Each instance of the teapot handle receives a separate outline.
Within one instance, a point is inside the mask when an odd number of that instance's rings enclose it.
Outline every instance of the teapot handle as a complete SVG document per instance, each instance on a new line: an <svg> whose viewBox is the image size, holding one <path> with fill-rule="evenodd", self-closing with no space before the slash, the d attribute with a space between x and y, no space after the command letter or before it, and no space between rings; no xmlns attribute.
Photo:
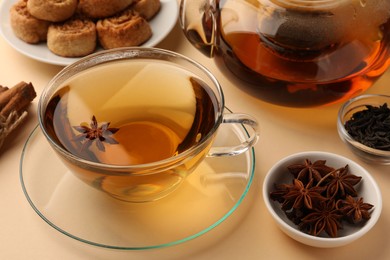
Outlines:
<svg viewBox="0 0 390 260"><path fill-rule="evenodd" d="M218 7L219 0L181 0L180 5L180 14L179 19L180 25L186 37L190 42L194 46L204 54L209 57L213 57L216 44L217 28L217 24L219 12L219 5Z"/></svg>

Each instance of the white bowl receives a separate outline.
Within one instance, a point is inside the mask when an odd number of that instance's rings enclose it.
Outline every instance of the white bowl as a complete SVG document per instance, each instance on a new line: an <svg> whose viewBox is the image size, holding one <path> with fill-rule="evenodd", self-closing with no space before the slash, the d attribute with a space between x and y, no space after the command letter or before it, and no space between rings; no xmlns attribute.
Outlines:
<svg viewBox="0 0 390 260"><path fill-rule="evenodd" d="M342 246L351 243L364 235L375 225L381 213L382 207L382 199L380 190L376 182L370 174L361 166L355 162L349 159L339 155L325 152L315 151L309 151L291 155L280 160L270 169L265 178L263 185L263 197L268 210L282 231L292 238L304 244L316 247L328 248ZM318 160L326 160L326 165L336 168L340 168L348 165L349 169L349 173L362 177L362 179L356 188L359 197L363 197L364 202L374 205L371 215L371 218L362 225L355 226L343 224L344 228L340 230L337 238L314 236L306 233L300 230L291 220L287 218L281 207L280 203L270 198L270 192L274 190L274 184L289 183L293 180L294 176L287 171L287 166L296 163L303 163L305 159L309 159L313 163Z"/></svg>

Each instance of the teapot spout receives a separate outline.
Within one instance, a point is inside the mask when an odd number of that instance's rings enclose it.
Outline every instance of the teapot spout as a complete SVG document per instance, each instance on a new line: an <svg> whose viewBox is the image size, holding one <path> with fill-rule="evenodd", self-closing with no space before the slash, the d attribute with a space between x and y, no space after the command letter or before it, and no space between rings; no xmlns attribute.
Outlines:
<svg viewBox="0 0 390 260"><path fill-rule="evenodd" d="M186 37L192 45L205 55L211 58L214 54L216 46L218 19L219 10L218 5L219 0L181 0L180 5L180 14L179 19L180 25Z"/></svg>

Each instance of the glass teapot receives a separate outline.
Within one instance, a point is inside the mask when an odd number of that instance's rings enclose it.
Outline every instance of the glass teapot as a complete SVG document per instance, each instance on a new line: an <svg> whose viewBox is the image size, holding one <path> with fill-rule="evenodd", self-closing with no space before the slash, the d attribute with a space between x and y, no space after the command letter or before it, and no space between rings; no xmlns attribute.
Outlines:
<svg viewBox="0 0 390 260"><path fill-rule="evenodd" d="M313 107L343 101L368 89L386 70L390 64L390 0L180 0L180 24L187 38L195 47L208 56L215 59L217 66L225 66L247 86L259 97L268 102L289 107Z"/></svg>

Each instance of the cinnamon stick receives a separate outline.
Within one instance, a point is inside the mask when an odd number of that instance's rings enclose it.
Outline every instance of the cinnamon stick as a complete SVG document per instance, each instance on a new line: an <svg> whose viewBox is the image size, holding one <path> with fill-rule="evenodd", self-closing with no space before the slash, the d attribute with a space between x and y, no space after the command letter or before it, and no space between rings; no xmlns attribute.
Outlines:
<svg viewBox="0 0 390 260"><path fill-rule="evenodd" d="M0 85L0 93L5 91L9 89L10 88L6 87Z"/></svg>
<svg viewBox="0 0 390 260"><path fill-rule="evenodd" d="M3 144L7 136L18 126L23 122L27 115L26 109L36 96L36 93L32 84L23 81L10 88L6 87L0 85L0 149Z"/></svg>
<svg viewBox="0 0 390 260"><path fill-rule="evenodd" d="M0 91L0 116L8 117L11 111L15 111L19 113L25 110L26 108L36 96L36 93L32 84L24 82L20 82L15 86L4 91Z"/></svg>

